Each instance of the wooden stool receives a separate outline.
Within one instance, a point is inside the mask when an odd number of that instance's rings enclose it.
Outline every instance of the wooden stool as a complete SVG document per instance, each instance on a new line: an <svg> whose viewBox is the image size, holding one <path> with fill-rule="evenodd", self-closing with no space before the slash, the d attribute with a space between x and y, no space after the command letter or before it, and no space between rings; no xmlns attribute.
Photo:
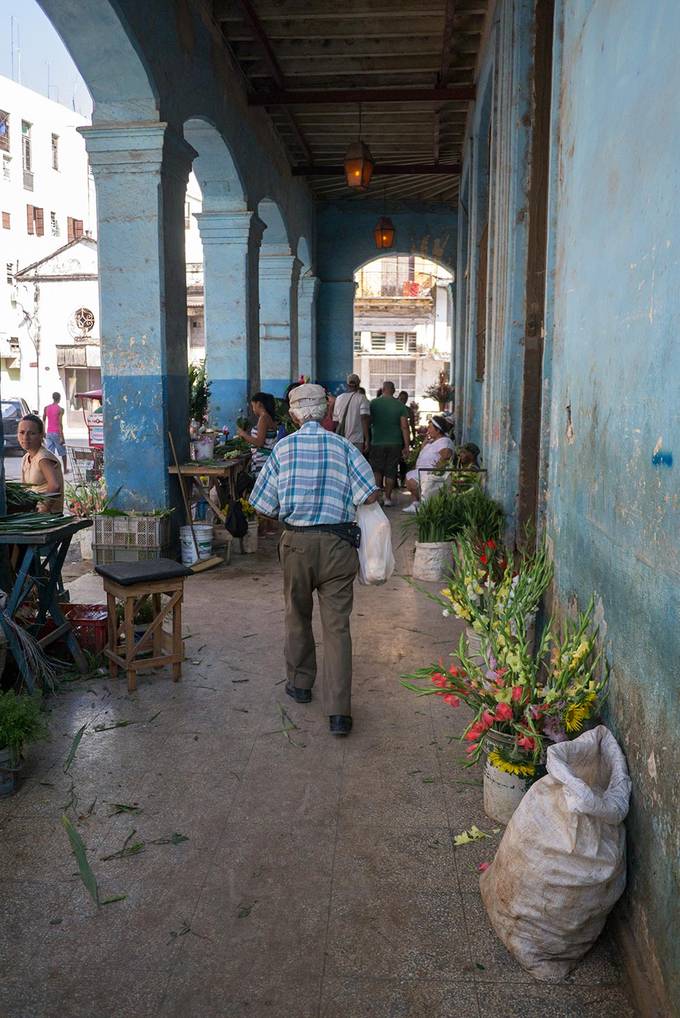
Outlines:
<svg viewBox="0 0 680 1018"><path fill-rule="evenodd" d="M112 678L117 677L119 667L126 672L129 692L137 688L137 671L171 665L173 682L180 681L183 650L181 627L181 612L184 578L192 572L177 562L165 558L131 563L117 563L95 567L95 571L103 578L108 610L108 634L107 645L104 652L109 661L109 670ZM134 615L148 599L153 607L153 620L139 640L135 642ZM116 613L118 600L123 603L124 615L122 625L118 625ZM172 621L170 633L163 631L164 619ZM152 649L152 656L139 659L140 653ZM161 602L164 595L169 599L165 602Z"/></svg>

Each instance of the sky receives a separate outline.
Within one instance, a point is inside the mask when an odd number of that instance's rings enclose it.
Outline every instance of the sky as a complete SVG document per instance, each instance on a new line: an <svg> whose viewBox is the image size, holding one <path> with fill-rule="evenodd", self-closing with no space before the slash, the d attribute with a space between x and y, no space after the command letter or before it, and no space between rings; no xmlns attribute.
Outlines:
<svg viewBox="0 0 680 1018"><path fill-rule="evenodd" d="M92 101L85 84L60 38L35 0L0 0L0 74L9 77L38 92L86 116L91 116ZM12 17L14 21L14 74L12 74Z"/></svg>

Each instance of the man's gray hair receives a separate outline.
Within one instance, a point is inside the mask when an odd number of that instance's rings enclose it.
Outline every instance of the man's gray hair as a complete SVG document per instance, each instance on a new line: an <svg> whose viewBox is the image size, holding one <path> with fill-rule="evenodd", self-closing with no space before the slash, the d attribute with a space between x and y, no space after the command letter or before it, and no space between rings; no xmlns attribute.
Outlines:
<svg viewBox="0 0 680 1018"><path fill-rule="evenodd" d="M318 403L309 405L294 407L290 407L290 415L296 419L301 424L311 421L320 421L325 417L328 409L327 401L324 397L324 400Z"/></svg>

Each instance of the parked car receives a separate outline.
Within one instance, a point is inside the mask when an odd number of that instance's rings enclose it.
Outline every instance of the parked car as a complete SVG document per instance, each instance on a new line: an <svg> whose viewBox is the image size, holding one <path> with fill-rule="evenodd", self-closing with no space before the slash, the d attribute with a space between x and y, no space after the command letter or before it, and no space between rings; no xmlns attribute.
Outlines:
<svg viewBox="0 0 680 1018"><path fill-rule="evenodd" d="M20 398L1 399L2 422L4 435L4 453L21 451L19 445L17 436L18 424L22 417L30 412L30 408L24 399Z"/></svg>

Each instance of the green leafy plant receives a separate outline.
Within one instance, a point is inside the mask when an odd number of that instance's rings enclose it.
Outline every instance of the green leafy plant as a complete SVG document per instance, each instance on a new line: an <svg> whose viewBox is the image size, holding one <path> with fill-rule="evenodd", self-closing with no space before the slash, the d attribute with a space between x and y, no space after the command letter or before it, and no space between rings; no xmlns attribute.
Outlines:
<svg viewBox="0 0 680 1018"><path fill-rule="evenodd" d="M197 364L191 363L188 370L190 390L189 397L189 410L191 419L203 424L207 419L211 384L207 378L205 360Z"/></svg>
<svg viewBox="0 0 680 1018"><path fill-rule="evenodd" d="M455 391L449 382L446 371L440 371L437 383L432 385L426 389L424 393L425 397L432 399L438 402L440 410L444 410L447 403L451 403L454 399Z"/></svg>
<svg viewBox="0 0 680 1018"><path fill-rule="evenodd" d="M464 525L464 517L461 504L460 496L447 487L443 487L421 503L416 513L404 523L405 529L415 527L418 543L436 543L453 541L462 530Z"/></svg>
<svg viewBox="0 0 680 1018"><path fill-rule="evenodd" d="M41 711L41 694L29 695L18 695L12 690L0 694L0 748L9 749L13 764L18 763L25 745L46 737L48 733L47 725Z"/></svg>
<svg viewBox="0 0 680 1018"><path fill-rule="evenodd" d="M474 483L468 488L460 492L461 510L464 520L462 530L472 540L482 542L488 540L500 541L504 525L504 512L500 505L487 495L478 484Z"/></svg>

